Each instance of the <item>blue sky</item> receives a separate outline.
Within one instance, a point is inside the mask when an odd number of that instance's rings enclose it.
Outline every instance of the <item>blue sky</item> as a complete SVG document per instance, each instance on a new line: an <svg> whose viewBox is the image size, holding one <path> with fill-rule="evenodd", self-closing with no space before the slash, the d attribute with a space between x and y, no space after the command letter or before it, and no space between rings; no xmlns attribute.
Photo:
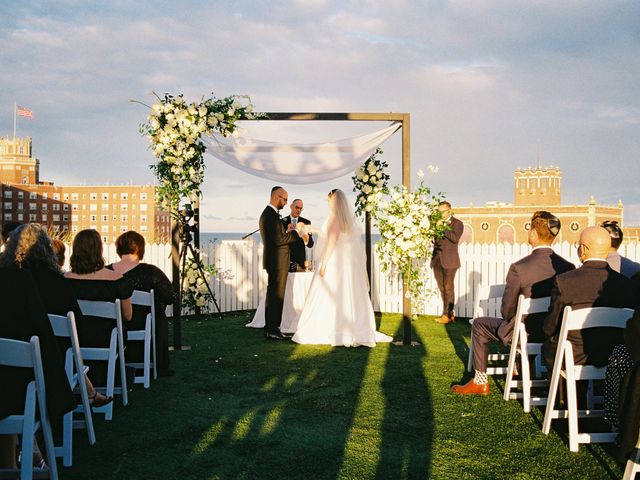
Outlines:
<svg viewBox="0 0 640 480"><path fill-rule="evenodd" d="M591 194L602 204L624 202L626 224L640 224L640 94L640 3L636 1L361 1L298 0L287 1L111 2L5 0L0 5L0 136L13 133L13 101L33 109L35 120L19 119L19 134L32 136L41 165L41 178L60 184L154 183L149 166L154 159L137 130L147 111L128 99L152 102L151 91L181 93L192 99L210 95L250 94L257 111L390 111L411 113L413 170L437 164L440 172L429 180L433 190L445 192L454 205L482 204L490 200L512 201L513 169L536 164L536 148L540 145L541 165L558 165L563 171L563 203L584 204ZM203 202L205 231L253 231L272 183L236 171L209 156ZM374 130L380 125L273 123L251 127L250 134L263 139L320 142ZM325 193L335 187L351 190L350 177L325 184L289 188L290 194L305 199L305 215L318 222L326 214ZM400 182L399 136L384 146L393 182Z"/></svg>

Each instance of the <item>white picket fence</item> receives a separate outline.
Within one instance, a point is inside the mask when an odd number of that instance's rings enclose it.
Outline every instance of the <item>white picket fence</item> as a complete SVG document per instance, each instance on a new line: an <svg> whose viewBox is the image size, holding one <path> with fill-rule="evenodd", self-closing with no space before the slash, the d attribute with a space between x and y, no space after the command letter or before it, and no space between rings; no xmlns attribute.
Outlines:
<svg viewBox="0 0 640 480"><path fill-rule="evenodd" d="M266 274L262 268L262 244L248 240L246 241L225 241L206 244L201 247L204 263L216 265L219 271L230 273L215 278L212 283L212 289L223 312L255 309L266 288ZM456 300L456 314L461 317L468 317L472 315L474 296L478 285L504 284L510 264L530 253L531 247L527 244L461 244L459 248L461 267L457 273L455 282ZM386 275L380 271L378 259L374 256L373 281L373 302L375 311L392 312L398 313L402 311L402 285L398 277ZM147 245L144 261L156 265L171 277L170 245L166 244L155 245ZM435 293L429 297L423 313L435 315L440 313L441 305L435 281L430 274L427 289ZM579 265L576 249L567 242L553 246L556 252L568 260ZM640 243L621 245L619 254L640 262ZM114 246L105 246L105 259L110 263L118 260ZM312 249L307 251L312 254Z"/></svg>

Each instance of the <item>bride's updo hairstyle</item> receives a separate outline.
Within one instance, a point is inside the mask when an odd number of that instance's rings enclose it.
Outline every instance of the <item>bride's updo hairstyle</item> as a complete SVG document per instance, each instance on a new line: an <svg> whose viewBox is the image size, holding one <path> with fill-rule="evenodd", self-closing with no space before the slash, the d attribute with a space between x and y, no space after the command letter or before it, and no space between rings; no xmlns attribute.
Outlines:
<svg viewBox="0 0 640 480"><path fill-rule="evenodd" d="M343 191L339 189L334 189L329 192L328 196L330 208L335 212L340 226L340 231L344 233L349 233L353 226L353 216L351 212L345 195Z"/></svg>

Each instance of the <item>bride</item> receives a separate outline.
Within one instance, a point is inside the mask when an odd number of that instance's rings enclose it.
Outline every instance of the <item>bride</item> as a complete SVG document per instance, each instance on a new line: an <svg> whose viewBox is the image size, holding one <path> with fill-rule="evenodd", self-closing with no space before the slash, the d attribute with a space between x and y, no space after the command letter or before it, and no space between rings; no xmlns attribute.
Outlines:
<svg viewBox="0 0 640 480"><path fill-rule="evenodd" d="M368 291L369 286L366 271L366 260L362 238L355 224L355 219L350 209L344 192L335 188L328 195L330 214L320 230L316 248L316 258L320 260L316 268L293 341L302 344L329 344L335 346L365 346L374 347L377 342L390 342L393 338L376 331L374 314ZM296 228L305 233L309 233L313 227L299 223Z"/></svg>

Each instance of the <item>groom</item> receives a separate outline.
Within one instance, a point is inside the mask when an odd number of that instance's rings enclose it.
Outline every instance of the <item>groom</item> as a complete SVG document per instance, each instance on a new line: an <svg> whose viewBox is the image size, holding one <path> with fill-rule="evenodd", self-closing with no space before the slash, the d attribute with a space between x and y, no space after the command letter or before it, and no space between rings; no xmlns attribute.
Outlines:
<svg viewBox="0 0 640 480"><path fill-rule="evenodd" d="M281 340L285 338L280 331L284 298L290 261L289 245L297 242L300 238L292 226L285 230L278 211L286 205L288 200L288 192L279 186L272 187L270 202L262 213L259 221L260 233L263 245L263 268L267 271L268 281L265 308L265 338L273 340Z"/></svg>

